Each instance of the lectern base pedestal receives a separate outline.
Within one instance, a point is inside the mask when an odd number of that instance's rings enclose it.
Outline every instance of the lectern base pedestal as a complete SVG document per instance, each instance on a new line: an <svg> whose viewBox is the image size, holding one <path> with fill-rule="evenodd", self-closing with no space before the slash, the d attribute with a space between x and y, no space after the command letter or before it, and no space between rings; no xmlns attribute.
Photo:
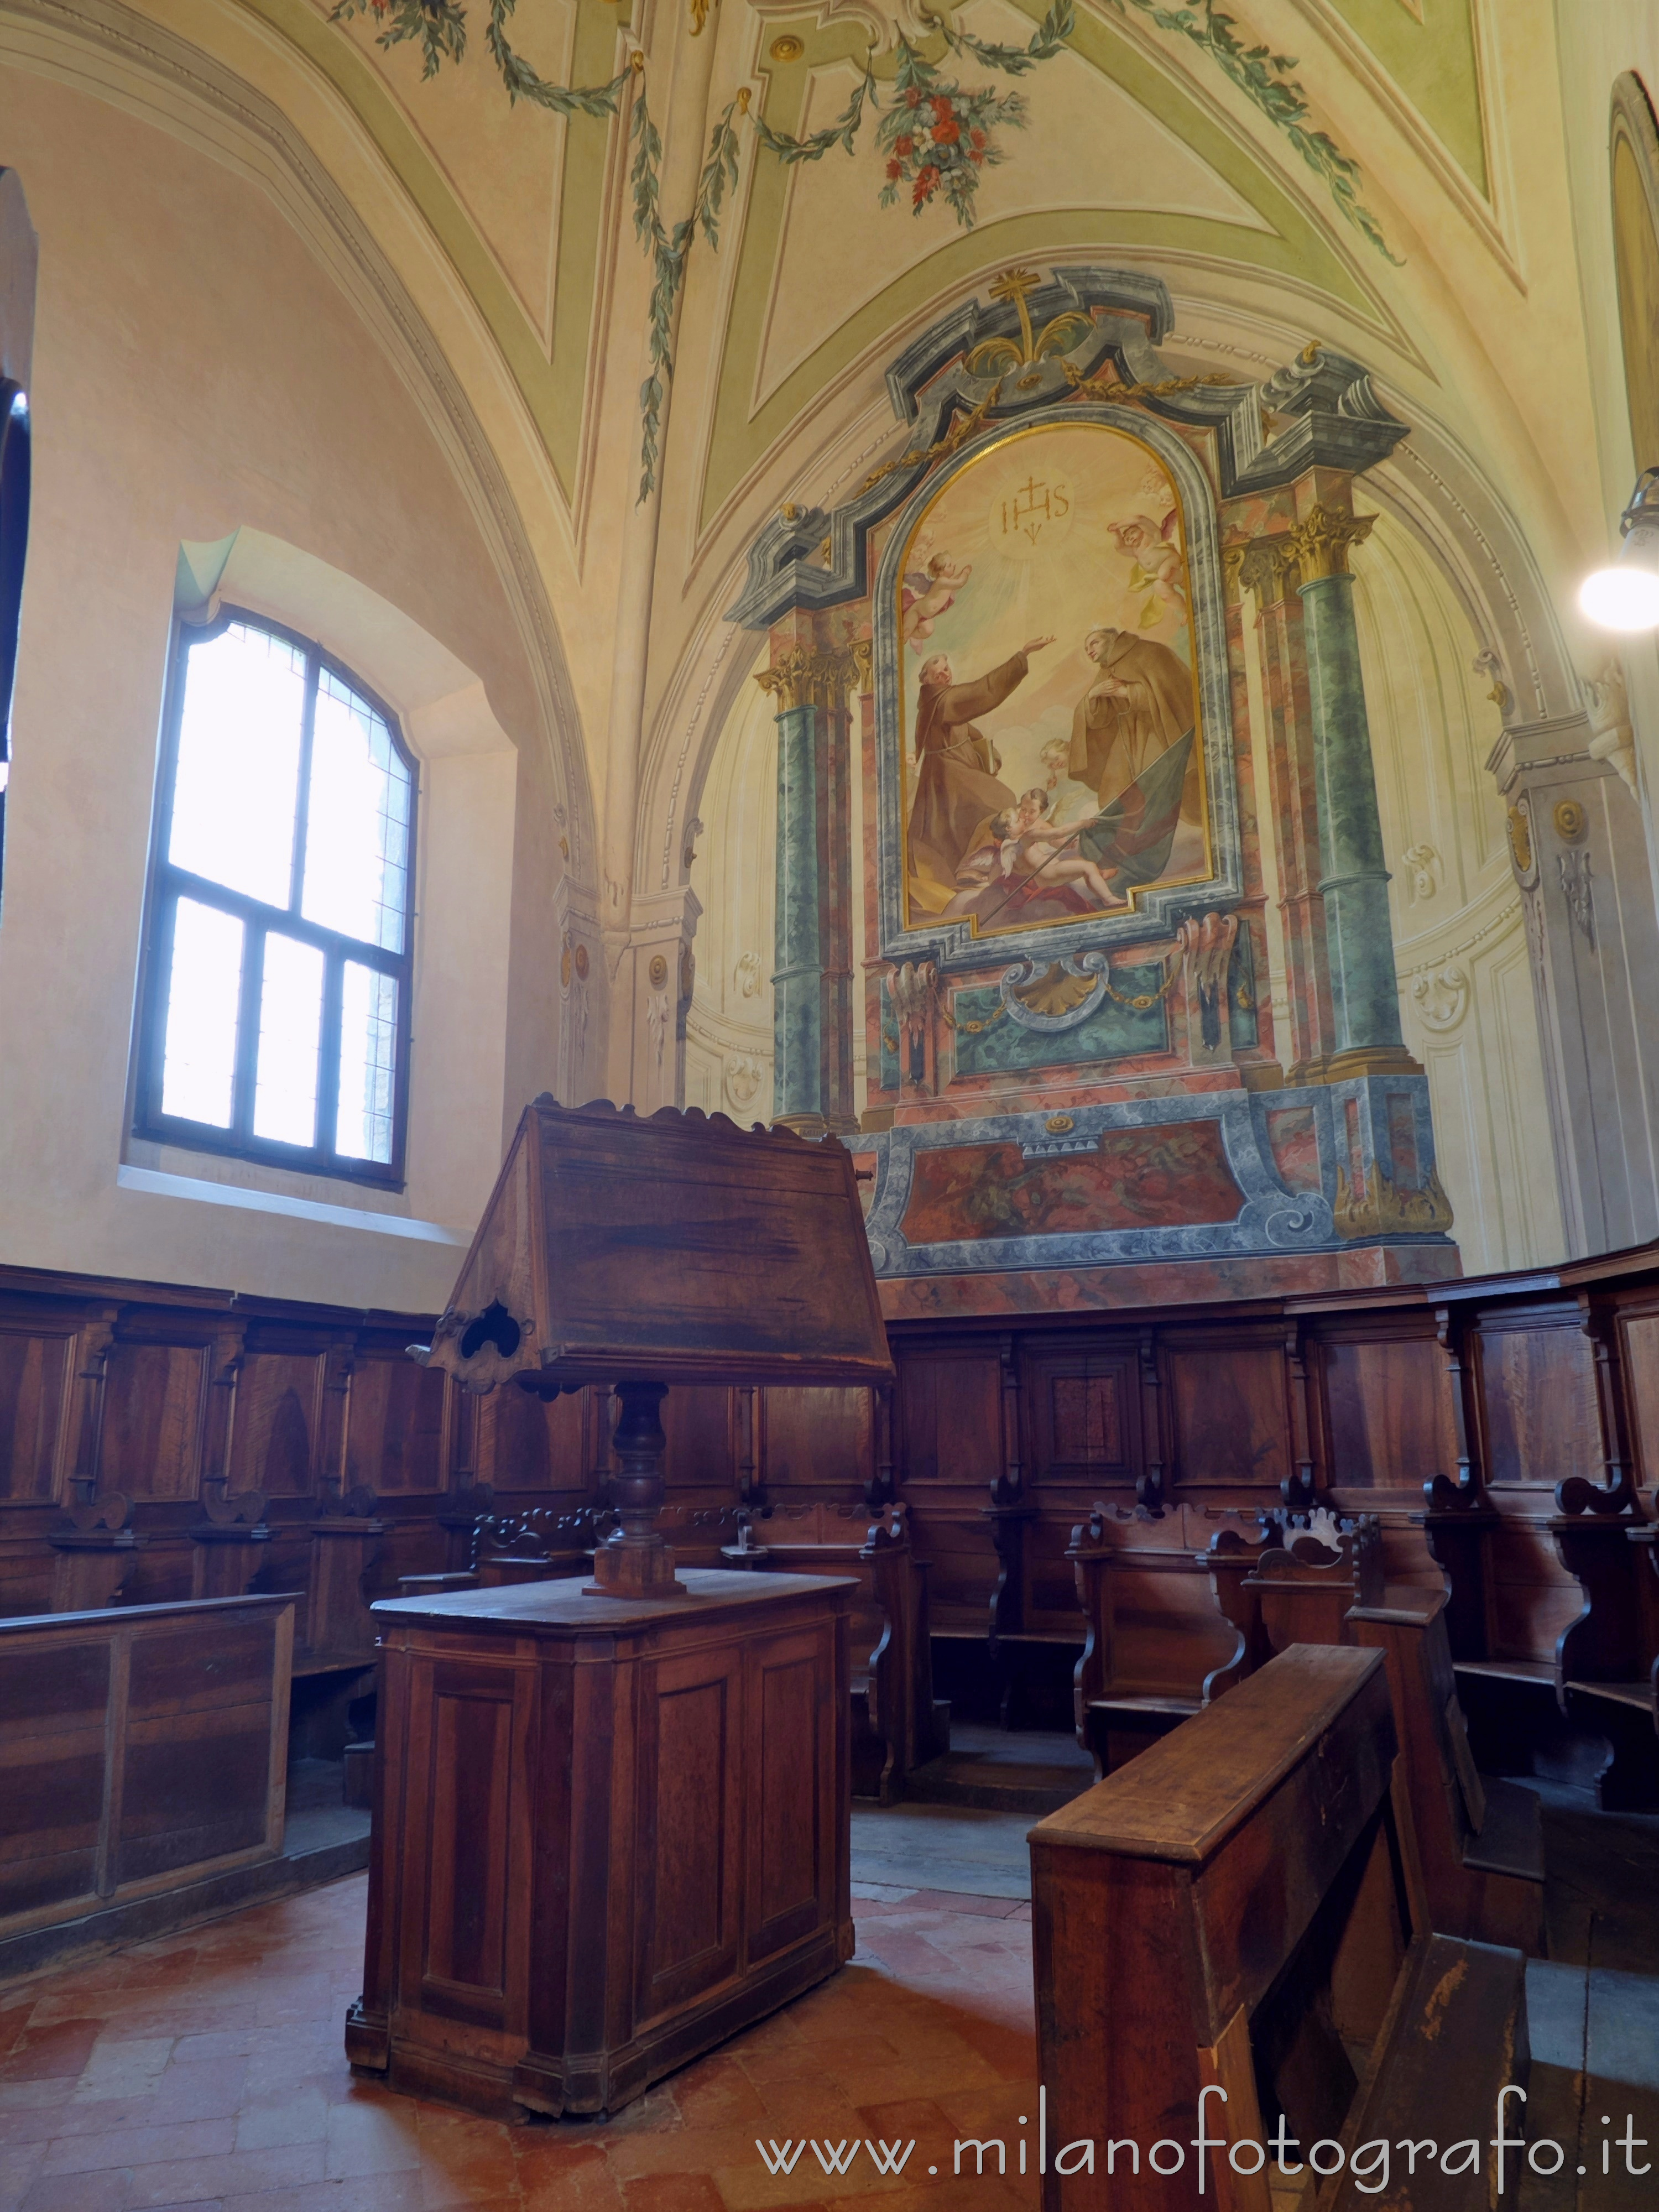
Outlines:
<svg viewBox="0 0 1659 2212"><path fill-rule="evenodd" d="M399 2090L505 2117L518 2107L555 2115L617 2111L662 2076L824 1979L853 1954L849 1893L848 1608L854 1583L842 1578L687 1571L677 1600L591 1595L578 1581L532 1583L376 1605L382 1648L364 1993L347 2016L346 2054Z"/></svg>
<svg viewBox="0 0 1659 2212"><path fill-rule="evenodd" d="M647 1544L631 1544L614 1538L599 1547L594 1556L594 1581L583 1586L583 1595L605 1595L629 1600L682 1598L689 1595L686 1584L675 1577L673 1551L661 1538L654 1538Z"/></svg>

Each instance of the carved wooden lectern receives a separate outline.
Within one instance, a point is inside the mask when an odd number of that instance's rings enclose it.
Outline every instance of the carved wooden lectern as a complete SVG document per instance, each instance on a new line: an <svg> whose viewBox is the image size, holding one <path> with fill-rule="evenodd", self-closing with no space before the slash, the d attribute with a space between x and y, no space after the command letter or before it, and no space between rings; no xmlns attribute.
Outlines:
<svg viewBox="0 0 1659 2212"><path fill-rule="evenodd" d="M656 1524L664 1492L660 1402L672 1383L884 1384L892 1376L849 1156L842 1146L667 1109L645 1120L605 1103L571 1111L543 1097L528 1107L433 1344L411 1349L475 1390L519 1387L547 1395L592 1381L612 1382L619 1404L611 1491L621 1527L598 1551L592 1576L380 1603L380 1676L365 1991L347 2018L347 2053L400 2088L493 2112L591 2112L619 2107L661 2075L823 1979L850 1954L848 1577L676 1570Z"/></svg>

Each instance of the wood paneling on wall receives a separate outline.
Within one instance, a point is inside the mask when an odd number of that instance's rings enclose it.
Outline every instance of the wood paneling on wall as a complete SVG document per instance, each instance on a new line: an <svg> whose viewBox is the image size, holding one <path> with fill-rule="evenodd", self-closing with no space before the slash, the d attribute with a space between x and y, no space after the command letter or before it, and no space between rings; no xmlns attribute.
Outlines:
<svg viewBox="0 0 1659 2212"><path fill-rule="evenodd" d="M1389 1580L1454 1583L1449 1626L1457 1657L1549 1668L1584 1599L1555 1541L1564 1510L1639 1522L1659 1462L1659 1247L1555 1272L1224 1307L1037 1317L1024 1324L894 1325L896 1382L890 1399L854 1391L675 1389L665 1402L670 1502L681 1508L905 1500L918 1556L930 1560L935 1634L1000 1633L1062 1640L1081 1630L1065 1547L1095 1500L1209 1513L1317 1503L1380 1515ZM604 1393L587 1389L544 1403L510 1389L474 1400L404 1352L429 1334L430 1320L9 1269L0 1273L0 1613L157 1601L240 1588L300 1590L301 1657L367 1648L367 1601L395 1592L399 1577L463 1566L478 1512L603 1504L611 1412Z"/></svg>

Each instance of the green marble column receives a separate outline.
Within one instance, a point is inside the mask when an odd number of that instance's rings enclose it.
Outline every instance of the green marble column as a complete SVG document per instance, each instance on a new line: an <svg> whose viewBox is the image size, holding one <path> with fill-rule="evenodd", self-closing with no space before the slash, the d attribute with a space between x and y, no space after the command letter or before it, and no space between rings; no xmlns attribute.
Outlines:
<svg viewBox="0 0 1659 2212"><path fill-rule="evenodd" d="M1368 534L1371 521L1318 506L1288 536L1299 565L1317 798L1321 872L1334 1035L1332 1073L1370 1072L1381 1065L1405 1063L1382 834L1347 560L1348 547Z"/></svg>
<svg viewBox="0 0 1659 2212"><path fill-rule="evenodd" d="M845 1126L847 1105L836 1077L842 1042L831 1033L838 1016L833 976L835 868L847 869L844 823L837 836L837 782L828 772L834 717L854 672L853 655L795 646L786 651L756 679L778 701L777 836L775 927L775 1120L810 1136L822 1136L830 1126ZM852 893L849 882L839 885L842 908Z"/></svg>
<svg viewBox="0 0 1659 2212"><path fill-rule="evenodd" d="M786 708L777 716L778 750L776 884L775 922L775 1117L807 1134L821 1133L823 1124L823 994L824 963L818 810L818 707L811 700Z"/></svg>

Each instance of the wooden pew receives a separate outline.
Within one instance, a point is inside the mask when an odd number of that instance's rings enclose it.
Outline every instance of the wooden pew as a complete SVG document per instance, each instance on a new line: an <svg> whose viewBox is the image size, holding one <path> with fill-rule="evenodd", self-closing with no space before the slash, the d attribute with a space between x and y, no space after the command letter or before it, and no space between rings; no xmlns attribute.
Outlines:
<svg viewBox="0 0 1659 2212"><path fill-rule="evenodd" d="M860 1509L823 1502L771 1507L747 1522L748 1540L730 1547L719 1564L757 1571L852 1576L856 1578L850 1625L854 1795L890 1803L902 1793L904 1776L948 1748L949 1708L933 1699L927 1564L915 1556L905 1508Z"/></svg>
<svg viewBox="0 0 1659 2212"><path fill-rule="evenodd" d="M1001 1689L991 1656L993 1622L1004 1571L994 1541L989 1517L981 1504L945 1504L918 1486L906 1498L913 1544L929 1562L929 1628L934 1677L956 1711L975 1720L993 1718L1001 1702Z"/></svg>
<svg viewBox="0 0 1659 2212"><path fill-rule="evenodd" d="M1555 1688L1561 1711L1575 1727L1607 1741L1610 1753L1595 1778L1598 1802L1605 1810L1650 1810L1659 1806L1659 1707L1654 1683L1659 1665L1659 1583L1643 1560L1644 1551L1651 1560L1655 1528L1622 1514L1609 1515L1582 1504L1601 1497L1589 1485L1563 1483L1561 1502L1582 1510L1559 1513L1549 1525L1556 1553L1583 1593L1581 1611L1562 1632L1556 1648Z"/></svg>
<svg viewBox="0 0 1659 2212"><path fill-rule="evenodd" d="M1185 2212L1207 2198L1225 2212L1272 2212L1295 2201L1316 2212L1355 2212L1373 2200L1427 2212L1487 2212L1493 2118L1500 2088L1528 2081L1525 1962L1520 1952L1432 1934L1408 1826L1391 1785L1397 1744L1383 1655L1341 1646L1301 1646L1274 1660L1129 1765L1036 1826L1031 1832L1040 2080L1048 2087L1043 2212ZM1435 2142L1440 2163L1407 2182L1399 2142ZM1330 2178L1297 2183L1275 2171L1312 2156ZM1474 2139L1475 2172L1444 2172L1448 2151ZM1391 2194L1376 2195L1380 2158L1391 2160Z"/></svg>
<svg viewBox="0 0 1659 2212"><path fill-rule="evenodd" d="M295 1599L280 1595L0 1620L0 1977L4 1977L11 1939L281 1854Z"/></svg>
<svg viewBox="0 0 1659 2212"><path fill-rule="evenodd" d="M985 1515L997 1553L1000 1570L991 1606L989 1651L997 1684L1000 1718L1006 1728L1056 1726L1064 1710L1067 1675L1073 1675L1087 1640L1086 1624L1079 1607L1065 1521L1057 1521L1030 1497L1006 1498L1000 1485Z"/></svg>
<svg viewBox="0 0 1659 2212"><path fill-rule="evenodd" d="M1242 1590L1259 1606L1265 1637L1278 1653L1298 1644L1356 1645L1384 1654L1400 1748L1395 1789L1407 1800L1433 1925L1441 1933L1541 1953L1544 1948L1542 1836L1540 1800L1521 1784L1478 1772L1459 1704L1446 1626L1447 1592L1409 1584L1384 1584L1382 1534L1371 1516L1339 1523L1323 1516L1313 1530L1286 1529L1284 1544L1266 1547Z"/></svg>
<svg viewBox="0 0 1659 2212"><path fill-rule="evenodd" d="M742 1542L743 1532L754 1517L754 1509L745 1504L694 1505L669 1504L661 1508L657 1526L674 1552L678 1567L720 1569L731 1566L730 1550ZM611 1517L608 1513L604 1517L608 1527Z"/></svg>
<svg viewBox="0 0 1659 2212"><path fill-rule="evenodd" d="M1098 1776L1109 1772L1232 1686L1249 1670L1249 1642L1230 1618L1213 1586L1208 1556L1195 1548L1205 1537L1230 1542L1226 1559L1244 1567L1261 1547L1236 1516L1222 1528L1183 1506L1163 1515L1097 1504L1088 1522L1074 1528L1066 1557L1073 1565L1085 1641L1073 1678L1077 1741L1094 1758Z"/></svg>
<svg viewBox="0 0 1659 2212"><path fill-rule="evenodd" d="M1239 1666L1239 1678L1255 1672L1275 1655L1263 1624L1259 1597L1248 1585L1265 1547L1280 1540L1282 1521L1262 1514L1253 1528L1224 1524L1215 1530L1198 1558L1208 1577L1217 1609L1241 1637L1243 1647Z"/></svg>
<svg viewBox="0 0 1659 2212"><path fill-rule="evenodd" d="M591 1508L567 1514L538 1507L514 1514L478 1516L471 1529L467 1565L456 1570L398 1577L399 1594L411 1597L576 1576L591 1567L598 1517Z"/></svg>

